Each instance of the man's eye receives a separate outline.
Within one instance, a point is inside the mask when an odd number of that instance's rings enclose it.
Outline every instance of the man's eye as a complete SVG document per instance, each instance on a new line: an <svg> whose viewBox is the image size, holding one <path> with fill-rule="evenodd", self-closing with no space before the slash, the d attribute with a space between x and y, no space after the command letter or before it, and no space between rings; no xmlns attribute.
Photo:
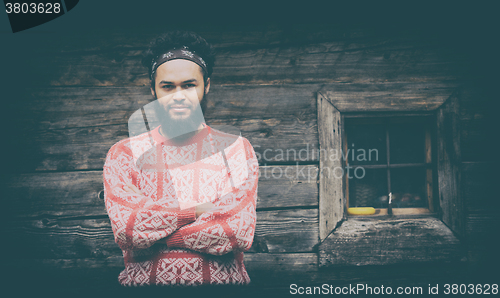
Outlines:
<svg viewBox="0 0 500 298"><path fill-rule="evenodd" d="M174 87L171 85L163 85L162 88L165 89L171 89Z"/></svg>
<svg viewBox="0 0 500 298"><path fill-rule="evenodd" d="M187 84L186 83L185 88L191 88L196 86L193 84Z"/></svg>

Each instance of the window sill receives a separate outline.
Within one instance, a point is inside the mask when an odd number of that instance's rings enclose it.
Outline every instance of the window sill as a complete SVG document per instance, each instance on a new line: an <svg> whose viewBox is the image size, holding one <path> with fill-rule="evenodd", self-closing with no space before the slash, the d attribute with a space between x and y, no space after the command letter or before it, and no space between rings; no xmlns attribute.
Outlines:
<svg viewBox="0 0 500 298"><path fill-rule="evenodd" d="M408 215L417 214L424 214L427 216L431 214L432 214L430 210L426 208L393 208L392 211L394 216ZM366 215L358 215L350 214L347 216L352 217L366 217L381 216L388 215L388 209L386 208L373 208L375 209L375 213L374 214Z"/></svg>
<svg viewBox="0 0 500 298"><path fill-rule="evenodd" d="M446 262L460 261L465 255L458 240L450 229L440 220L425 213L425 215L377 216L364 217L358 216L350 217L346 220L319 245L319 264L320 268L343 266L381 265L439 261Z"/></svg>

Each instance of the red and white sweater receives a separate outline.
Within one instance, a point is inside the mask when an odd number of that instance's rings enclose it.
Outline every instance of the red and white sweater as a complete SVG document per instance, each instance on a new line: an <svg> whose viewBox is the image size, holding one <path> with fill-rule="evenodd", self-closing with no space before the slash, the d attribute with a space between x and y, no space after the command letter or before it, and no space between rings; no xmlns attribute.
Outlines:
<svg viewBox="0 0 500 298"><path fill-rule="evenodd" d="M245 138L228 135L205 125L203 130L181 144L174 144L159 133L159 127L148 133L120 141L109 150L103 170L105 203L116 242L123 251L125 267L118 278L121 285L189 285L212 284L248 284L250 280L243 263L243 252L251 247L255 231L258 175L258 163L252 146ZM195 205L211 201L216 207L195 219ZM134 192L127 188L127 184L134 184L143 195Z"/></svg>

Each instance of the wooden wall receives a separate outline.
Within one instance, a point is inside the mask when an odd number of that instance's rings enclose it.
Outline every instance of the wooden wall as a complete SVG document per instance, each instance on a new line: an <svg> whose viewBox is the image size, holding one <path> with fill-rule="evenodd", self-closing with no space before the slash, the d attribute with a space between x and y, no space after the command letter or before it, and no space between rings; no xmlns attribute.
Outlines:
<svg viewBox="0 0 500 298"><path fill-rule="evenodd" d="M366 28L339 28L327 25L285 26L266 25L249 27L207 27L193 28L216 46L218 52L206 118L208 124L223 124L237 126L262 157L267 148L267 160L261 158L257 214L257 227L254 245L244 257L251 277L258 287L286 287L293 282L318 283L326 281L344 284L351 282L410 282L430 273L443 276L454 270L436 265L415 267L412 273L398 266L365 268L362 275L354 267L332 272L318 272L317 246L319 238L318 219L318 186L315 174L319 165L317 156L276 158L278 150L310 150L318 147L316 92L323 90L358 90L361 97L370 100L370 95L385 96L401 94L427 105L429 110L437 107L435 99L457 91L461 99L463 192L467 203L466 238L471 262L482 268L495 244L493 227L498 227L498 217L491 206L499 202L484 189L495 182L485 172L493 161L481 152L492 137L484 114L489 106L489 98L478 98L478 86L463 84L471 62L465 53L436 38L407 34L385 34ZM140 65L140 57L150 39L162 32L137 30L124 33L96 32L86 35L64 36L40 43L35 56L27 59L29 77L37 78L17 95L22 99L13 103L11 159L6 161L6 173L3 180L6 184L3 235L11 244L7 248L12 266L21 274L26 270L42 277L39 286L52 287L61 284L52 280L58 278L66 281L62 288L69 292L88 287L107 289L111 282L115 286L117 276L123 265L120 251L114 241L102 198L97 197L102 188L102 168L107 150L116 142L128 136L127 120L132 113L151 100L146 70ZM288 168L305 175L274 178Z"/></svg>

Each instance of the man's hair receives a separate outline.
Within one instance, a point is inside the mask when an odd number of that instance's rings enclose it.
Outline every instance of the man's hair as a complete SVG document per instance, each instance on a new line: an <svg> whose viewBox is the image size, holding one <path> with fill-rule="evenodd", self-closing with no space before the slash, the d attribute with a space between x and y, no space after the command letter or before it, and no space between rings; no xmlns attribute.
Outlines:
<svg viewBox="0 0 500 298"><path fill-rule="evenodd" d="M193 32L176 30L165 33L152 41L142 60L142 64L147 68L149 77L151 77L152 68L151 68L152 60L158 56L174 48L180 48L184 45L201 57L207 63L207 73L203 72L204 81L207 82L207 80L211 75L213 71L213 67L215 60L215 53L213 47L204 38ZM154 91L155 86L155 76L151 80L151 87Z"/></svg>

